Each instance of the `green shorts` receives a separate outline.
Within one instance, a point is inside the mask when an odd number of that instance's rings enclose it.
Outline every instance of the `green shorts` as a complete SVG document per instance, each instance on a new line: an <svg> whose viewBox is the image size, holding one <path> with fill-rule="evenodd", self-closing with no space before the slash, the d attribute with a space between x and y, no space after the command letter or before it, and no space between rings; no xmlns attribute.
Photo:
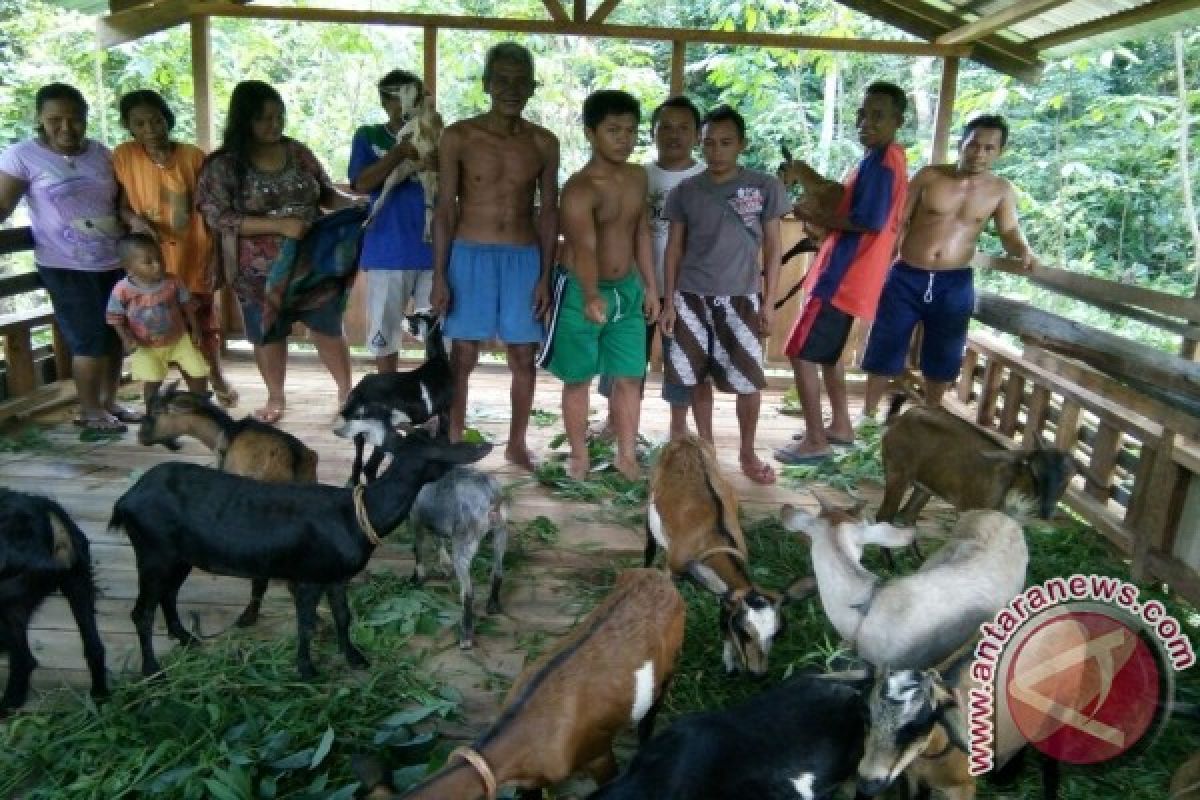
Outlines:
<svg viewBox="0 0 1200 800"><path fill-rule="evenodd" d="M547 327L547 335L537 360L538 366L545 368L566 384L589 382L596 375L640 379L645 375L646 365L645 355L646 329L643 312L644 291L639 277L632 271L620 280L598 281L598 288L607 305L606 322L602 325L591 322L584 315L584 301L581 285L569 271L560 266L557 270L552 285L553 304Z"/></svg>

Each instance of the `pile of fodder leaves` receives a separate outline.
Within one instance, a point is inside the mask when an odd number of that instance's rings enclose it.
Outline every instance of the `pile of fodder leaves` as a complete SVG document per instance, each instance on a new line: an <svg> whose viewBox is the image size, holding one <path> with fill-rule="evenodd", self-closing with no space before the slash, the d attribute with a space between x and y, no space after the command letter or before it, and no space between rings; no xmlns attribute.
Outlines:
<svg viewBox="0 0 1200 800"><path fill-rule="evenodd" d="M389 762L415 764L413 771L420 774L434 749L443 750L431 733L419 734L412 726L456 715L461 697L422 666L424 654L415 648L414 636L435 633L458 621L457 603L412 587L396 576L378 573L350 591L356 619L351 635L372 662L366 670L351 670L337 652L331 635L319 635L315 652L323 675L313 682L300 681L296 673L294 635L266 641L253 638L253 632L223 634L195 648L177 648L164 659L165 674L150 680L118 680L110 697L96 705L84 692L51 691L36 711L19 712L0 724L0 798L95 798L148 797L244 800L251 798L346 799L358 788L349 768L352 754L386 751Z"/></svg>

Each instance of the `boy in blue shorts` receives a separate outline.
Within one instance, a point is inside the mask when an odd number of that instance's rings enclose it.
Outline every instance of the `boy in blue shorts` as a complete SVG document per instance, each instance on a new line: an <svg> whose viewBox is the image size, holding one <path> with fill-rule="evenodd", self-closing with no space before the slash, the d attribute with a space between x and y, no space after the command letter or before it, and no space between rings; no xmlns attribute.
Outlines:
<svg viewBox="0 0 1200 800"><path fill-rule="evenodd" d="M585 478L589 468L586 430L591 379L600 373L614 379L610 404L617 438L616 468L630 480L640 477L634 440L638 426L641 381L645 374L646 324L656 321L659 306L646 205L647 180L644 168L627 163L636 141L640 117L639 103L625 91L603 90L590 94L582 107L585 131L593 156L564 186L560 214L565 243L562 268L556 273L547 341L537 361L564 382L562 397L563 418L570 447L568 474L577 481Z"/></svg>

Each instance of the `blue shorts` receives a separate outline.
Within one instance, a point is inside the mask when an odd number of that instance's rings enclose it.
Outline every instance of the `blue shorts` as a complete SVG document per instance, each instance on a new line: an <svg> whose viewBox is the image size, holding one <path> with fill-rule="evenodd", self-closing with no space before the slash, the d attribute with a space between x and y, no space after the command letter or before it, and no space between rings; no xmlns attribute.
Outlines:
<svg viewBox="0 0 1200 800"><path fill-rule="evenodd" d="M958 377L965 348L968 328L974 306L973 273L970 268L933 271L913 267L898 260L891 268L881 294L877 314L870 332L861 368L870 373L892 376L902 373L914 328L919 321L923 324L920 360L921 372L927 379L939 382L950 382Z"/></svg>
<svg viewBox="0 0 1200 800"><path fill-rule="evenodd" d="M444 334L451 339L484 341L496 338L506 344L539 344L543 338L543 327L534 315L534 295L541 274L540 251L536 245L516 245L471 242L459 239L452 243L447 273L447 281L451 296L449 311L444 322Z"/></svg>
<svg viewBox="0 0 1200 800"><path fill-rule="evenodd" d="M246 337L253 345L263 345L286 340L288 333L295 322L301 322L312 332L335 337L343 335L341 294L335 293L323 304L313 309L283 312L281 322L274 329L283 333L267 336L262 329L261 305L255 303L238 302L241 308Z"/></svg>
<svg viewBox="0 0 1200 800"><path fill-rule="evenodd" d="M42 282L50 297L55 316L55 320L72 355L84 357L101 357L121 353L121 343L115 331L106 321L106 310L113 288L125 273L120 268L102 271L88 271L38 266L37 270Z"/></svg>

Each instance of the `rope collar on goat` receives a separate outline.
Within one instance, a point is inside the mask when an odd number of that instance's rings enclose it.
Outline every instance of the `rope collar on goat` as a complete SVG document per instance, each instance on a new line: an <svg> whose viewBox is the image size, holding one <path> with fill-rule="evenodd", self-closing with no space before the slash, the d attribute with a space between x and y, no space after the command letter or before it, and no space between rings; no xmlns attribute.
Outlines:
<svg viewBox="0 0 1200 800"><path fill-rule="evenodd" d="M353 503L357 521L365 536L372 545L378 547L381 543L381 539L369 520L364 499L365 487L361 484L354 487L353 492Z"/></svg>
<svg viewBox="0 0 1200 800"><path fill-rule="evenodd" d="M704 563L709 558L714 555L721 554L725 554L730 556L744 566L746 561L744 554L736 548L729 546L716 546L702 552L696 559L697 562Z"/></svg>
<svg viewBox="0 0 1200 800"><path fill-rule="evenodd" d="M472 748L466 746L457 748L450 754L449 759L460 758L469 764L479 776L485 788L487 800L496 800L498 793L498 785L494 775L484 758Z"/></svg>

